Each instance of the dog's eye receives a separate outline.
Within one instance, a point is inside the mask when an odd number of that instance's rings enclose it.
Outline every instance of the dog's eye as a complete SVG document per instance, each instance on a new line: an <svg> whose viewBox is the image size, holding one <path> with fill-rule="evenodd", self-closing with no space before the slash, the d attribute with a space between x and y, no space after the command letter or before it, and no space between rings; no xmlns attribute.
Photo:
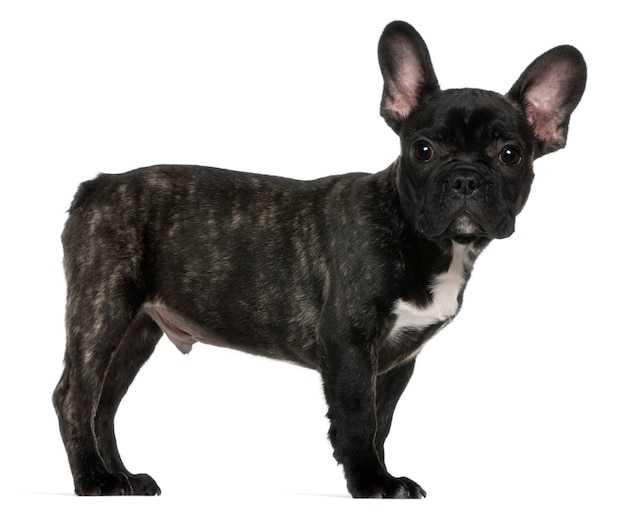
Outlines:
<svg viewBox="0 0 626 512"><path fill-rule="evenodd" d="M502 149L499 155L499 159L501 163L507 166L511 166L518 165L522 160L522 155L520 149L514 146L508 145Z"/></svg>
<svg viewBox="0 0 626 512"><path fill-rule="evenodd" d="M413 155L418 161L423 162L428 162L434 156L434 151L432 147L429 143L422 141L417 141L413 146Z"/></svg>

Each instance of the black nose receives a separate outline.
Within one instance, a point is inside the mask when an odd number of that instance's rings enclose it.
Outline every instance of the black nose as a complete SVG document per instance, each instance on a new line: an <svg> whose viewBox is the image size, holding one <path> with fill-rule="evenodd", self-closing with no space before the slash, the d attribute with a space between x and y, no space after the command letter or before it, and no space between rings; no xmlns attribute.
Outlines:
<svg viewBox="0 0 626 512"><path fill-rule="evenodd" d="M477 172L470 169L461 169L452 173L448 178L448 183L451 189L459 195L464 196L471 196L482 187L482 180L480 176Z"/></svg>

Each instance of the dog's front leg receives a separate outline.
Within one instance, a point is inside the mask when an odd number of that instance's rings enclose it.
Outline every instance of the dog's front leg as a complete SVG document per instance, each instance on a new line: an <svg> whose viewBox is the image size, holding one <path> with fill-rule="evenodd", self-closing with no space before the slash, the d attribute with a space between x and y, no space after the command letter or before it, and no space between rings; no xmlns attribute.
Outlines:
<svg viewBox="0 0 626 512"><path fill-rule="evenodd" d="M343 465L348 488L353 497L396 498L425 498L425 493L419 485L407 478L395 478L389 474L376 448L378 427L376 397L376 380L377 358L371 344L363 340L353 340L325 344L322 371L325 394L329 408L328 417L331 423L329 437L334 449L334 457Z"/></svg>
<svg viewBox="0 0 626 512"><path fill-rule="evenodd" d="M383 464L385 460L384 444L390 431L393 415L397 404L400 397L404 391L413 373L415 362L415 357L407 362L378 376L376 387L377 424L376 445L377 452Z"/></svg>

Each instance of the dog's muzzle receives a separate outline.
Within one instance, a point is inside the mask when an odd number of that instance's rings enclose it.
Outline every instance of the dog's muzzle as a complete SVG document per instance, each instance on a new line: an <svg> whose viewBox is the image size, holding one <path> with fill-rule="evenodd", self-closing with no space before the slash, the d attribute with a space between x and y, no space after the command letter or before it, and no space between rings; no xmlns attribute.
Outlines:
<svg viewBox="0 0 626 512"><path fill-rule="evenodd" d="M443 238L465 240L485 237L490 238L503 238L513 233L514 217L508 204L501 185L491 177L489 170L478 164L458 162L443 170L431 183L422 214L420 228L423 233L434 238Z"/></svg>

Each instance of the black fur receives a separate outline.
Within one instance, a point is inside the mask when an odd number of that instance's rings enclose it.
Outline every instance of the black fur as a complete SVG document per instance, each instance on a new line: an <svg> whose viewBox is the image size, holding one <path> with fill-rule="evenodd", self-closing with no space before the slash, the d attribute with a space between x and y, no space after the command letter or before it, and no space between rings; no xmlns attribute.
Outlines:
<svg viewBox="0 0 626 512"><path fill-rule="evenodd" d="M308 182L194 166L156 166L118 175L103 175L81 185L72 204L63 236L67 282L67 347L64 371L53 398L78 495L161 493L149 475L132 475L123 465L116 446L113 423L117 407L141 366L148 359L164 331L185 354L195 342L212 343L291 362L320 371L329 408L330 438L337 461L342 464L352 496L422 498L426 493L413 480L391 477L385 466L384 447L395 407L413 372L415 358L425 342L456 315L475 258L491 239L508 237L531 189L533 159L564 145L569 117L582 95L585 81L585 62L573 47L560 47L545 54L529 67L507 96L476 89L440 91L425 43L410 25L398 21L389 25L381 37L379 56L385 82L380 113L401 138L401 156L382 173L335 176ZM400 325L403 306L409 320Z"/></svg>

